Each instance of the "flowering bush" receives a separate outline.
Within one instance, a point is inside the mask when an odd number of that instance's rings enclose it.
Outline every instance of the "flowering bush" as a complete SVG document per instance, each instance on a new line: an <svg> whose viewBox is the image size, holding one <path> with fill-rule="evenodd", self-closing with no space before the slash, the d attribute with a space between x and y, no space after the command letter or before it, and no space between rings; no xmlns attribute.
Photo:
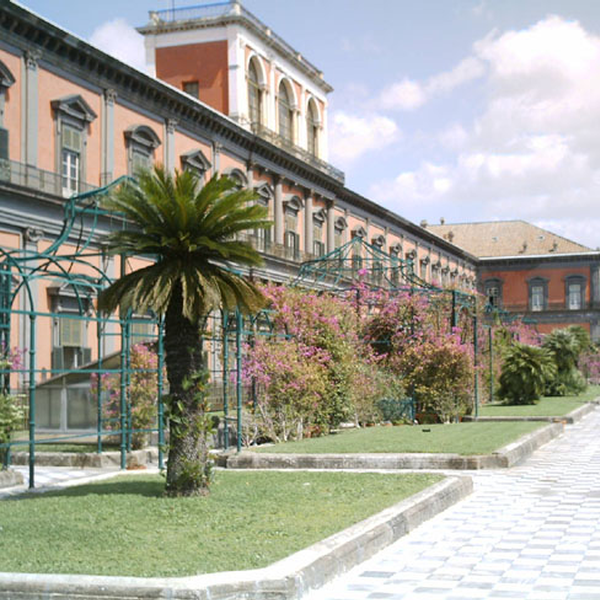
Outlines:
<svg viewBox="0 0 600 600"><path fill-rule="evenodd" d="M156 422L158 385L157 375L158 357L148 344L140 343L132 346L130 354L130 367L131 371L129 384L127 392L131 415L131 429L136 430L132 435L132 449L138 449L144 447L148 440L148 431L142 431L153 427ZM119 373L103 373L100 380L101 390L107 396L103 406L104 429L111 431L120 430L120 388L121 378ZM97 393L98 377L94 372L91 376L91 388L92 394Z"/></svg>
<svg viewBox="0 0 600 600"><path fill-rule="evenodd" d="M9 449L8 445L11 441L13 431L18 429L19 425L23 420L24 414L16 396L5 393L0 393L0 469L6 468Z"/></svg>

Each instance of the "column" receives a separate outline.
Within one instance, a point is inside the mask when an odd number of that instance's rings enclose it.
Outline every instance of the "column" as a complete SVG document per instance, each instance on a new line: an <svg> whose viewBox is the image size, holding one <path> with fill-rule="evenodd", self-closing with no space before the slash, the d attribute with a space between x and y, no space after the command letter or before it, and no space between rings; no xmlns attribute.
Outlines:
<svg viewBox="0 0 600 600"><path fill-rule="evenodd" d="M101 185L106 185L111 182L114 178L114 107L117 95L115 89L105 89L103 93L103 107L102 105L103 114L101 134L102 167L101 180Z"/></svg>
<svg viewBox="0 0 600 600"><path fill-rule="evenodd" d="M252 160L248 160L246 164L247 170L246 169L246 174L248 185L248 189L253 190L254 190L254 168L255 164Z"/></svg>
<svg viewBox="0 0 600 600"><path fill-rule="evenodd" d="M591 293L592 307L596 308L600 306L600 266L594 264L591 268Z"/></svg>
<svg viewBox="0 0 600 600"><path fill-rule="evenodd" d="M220 173L220 154L222 146L219 142L215 141L214 140L213 145L212 175Z"/></svg>
<svg viewBox="0 0 600 600"><path fill-rule="evenodd" d="M304 224L305 226L304 247L305 253L313 254L313 190L307 190L305 194L305 201Z"/></svg>
<svg viewBox="0 0 600 600"><path fill-rule="evenodd" d="M175 133L178 122L176 119L167 118L165 122L165 148L164 150L165 154L164 158L165 168L168 172L172 172L175 168Z"/></svg>
<svg viewBox="0 0 600 600"><path fill-rule="evenodd" d="M284 245L284 226L283 203L283 195L282 178L277 175L273 175L274 195L274 228L275 244Z"/></svg>
<svg viewBox="0 0 600 600"><path fill-rule="evenodd" d="M24 132L24 162L30 167L37 167L38 147L38 73L38 61L41 55L38 51L26 51L24 55L25 78L24 103L25 115Z"/></svg>
<svg viewBox="0 0 600 600"><path fill-rule="evenodd" d="M335 211L334 202L331 198L327 202L327 254L335 250Z"/></svg>

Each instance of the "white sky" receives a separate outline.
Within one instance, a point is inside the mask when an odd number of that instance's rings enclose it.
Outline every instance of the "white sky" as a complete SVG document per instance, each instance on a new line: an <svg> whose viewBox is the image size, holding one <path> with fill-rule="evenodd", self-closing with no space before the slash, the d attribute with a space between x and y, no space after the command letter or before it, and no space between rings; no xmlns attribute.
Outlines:
<svg viewBox="0 0 600 600"><path fill-rule="evenodd" d="M600 246L600 8L597 0L331 0L247 0L242 3L315 64L335 88L330 98L330 162L346 171L347 186L414 221L459 222L522 218L594 248ZM21 0L22 4L139 68L143 62L141 39L132 27L146 23L148 10L171 6L166 0L106 0L96 4L72 0ZM198 3L175 0L175 6Z"/></svg>

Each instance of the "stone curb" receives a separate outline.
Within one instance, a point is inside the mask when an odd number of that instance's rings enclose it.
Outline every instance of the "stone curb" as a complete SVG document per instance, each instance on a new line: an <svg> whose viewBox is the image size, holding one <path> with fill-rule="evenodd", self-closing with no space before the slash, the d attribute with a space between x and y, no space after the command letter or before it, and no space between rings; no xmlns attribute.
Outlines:
<svg viewBox="0 0 600 600"><path fill-rule="evenodd" d="M464 498L473 490L471 477L453 476L357 524L265 568L247 571L225 572L181 578L149 578L7 573L0 573L0 599L21 600L122 600L167 598L175 600L291 600L300 598L311 589L319 587L370 557L432 517Z"/></svg>
<svg viewBox="0 0 600 600"><path fill-rule="evenodd" d="M120 452L116 451L105 452L101 454L93 453L61 452L49 452L37 451L35 457L35 462L36 466L49 466L83 468L99 468L120 467L121 461L121 457ZM158 458L158 452L156 448L149 448L141 450L135 450L127 453L127 467L140 466L157 463ZM27 452L14 452L11 457L11 464L20 466L28 465L29 456Z"/></svg>
<svg viewBox="0 0 600 600"><path fill-rule="evenodd" d="M24 480L22 474L18 472L11 469L4 470L0 470L0 488L5 488L17 486L23 484Z"/></svg>
<svg viewBox="0 0 600 600"><path fill-rule="evenodd" d="M539 429L500 449L492 454L465 456L454 454L433 454L411 453L395 454L391 453L369 454L272 454L249 452L243 452L239 454L219 457L219 465L229 468L264 469L391 469L432 470L438 469L453 470L475 470L495 468L508 468L527 458L535 450L552 439L562 434L564 427L562 423L553 423Z"/></svg>
<svg viewBox="0 0 600 600"><path fill-rule="evenodd" d="M597 409L597 402L585 404L565 415L561 416L526 416L522 417L516 416L487 416L477 417L467 416L463 418L463 421L472 422L544 422L574 424L593 411Z"/></svg>

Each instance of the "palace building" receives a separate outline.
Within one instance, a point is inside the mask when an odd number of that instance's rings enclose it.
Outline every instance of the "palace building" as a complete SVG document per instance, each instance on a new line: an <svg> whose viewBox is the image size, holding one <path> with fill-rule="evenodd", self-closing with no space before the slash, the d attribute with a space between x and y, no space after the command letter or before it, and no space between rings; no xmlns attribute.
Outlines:
<svg viewBox="0 0 600 600"><path fill-rule="evenodd" d="M263 281L284 282L296 276L302 263L324 256L357 237L391 257L409 261L415 274L426 283L472 292L478 288L495 303L515 312L535 313L543 330L575 322L584 325L598 340L599 254L528 225L476 224L421 227L346 187L344 173L328 162L327 133L328 95L333 91L320 70L237 1L150 12L149 22L138 29L144 36L149 75L119 61L18 4L6 2L0 6L0 249L37 256L56 250L56 240L60 238L63 253L75 253L82 239L63 229L67 198L103 187L124 175L135 175L137 169L161 162L168 169L191 169L203 180L217 173L228 175L242 186L255 190L274 222L272 230L247 237L264 256L265 265L250 275ZM65 318L83 307L67 286L31 279L30 294L38 312L54 316L36 321L37 372L76 368L118 350L118 339L107 336L99 342L96 331L85 322ZM108 279L147 263L143 258L122 262L102 254L101 239L116 223L104 216L93 224L83 221L88 246L98 252L90 267ZM16 309L10 320L10 342L27 349L31 339L31 321L20 298L21 313Z"/></svg>

